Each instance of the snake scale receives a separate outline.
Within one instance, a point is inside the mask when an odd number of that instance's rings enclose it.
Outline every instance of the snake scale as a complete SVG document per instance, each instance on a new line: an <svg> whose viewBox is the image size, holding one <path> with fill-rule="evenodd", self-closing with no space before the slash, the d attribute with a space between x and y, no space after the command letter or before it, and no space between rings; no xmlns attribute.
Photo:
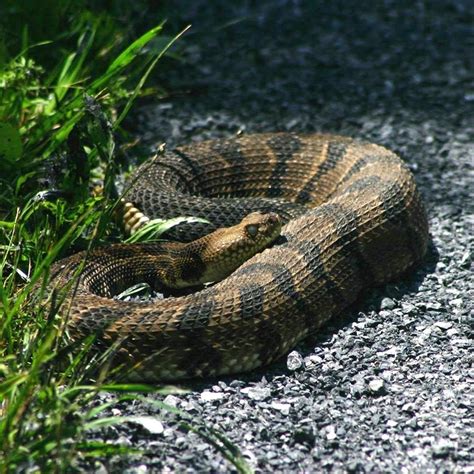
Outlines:
<svg viewBox="0 0 474 474"><path fill-rule="evenodd" d="M249 214L271 216L273 222L282 221L281 233L272 246L251 257L229 276L216 284L187 295L150 302L127 302L109 299L117 288L139 277L150 280L157 271L153 260L154 244L119 244L94 250L86 262L78 288L70 302L67 327L72 339L81 339L92 334L97 335L94 345L99 351L116 344L115 362L126 364L129 380L157 381L210 376L248 371L271 362L285 354L297 343L356 300L362 290L395 279L422 259L427 249L428 235L427 218L411 172L397 155L385 148L365 141L335 135L313 134L267 133L204 141L169 150L142 165L136 172L127 199L148 216L166 218L187 215L202 217L211 222L186 229L187 239L193 239L221 227L236 226ZM76 255L57 262L52 271L52 282L57 285L65 283L82 258ZM191 261L188 279L205 270L205 264L198 258Z"/></svg>

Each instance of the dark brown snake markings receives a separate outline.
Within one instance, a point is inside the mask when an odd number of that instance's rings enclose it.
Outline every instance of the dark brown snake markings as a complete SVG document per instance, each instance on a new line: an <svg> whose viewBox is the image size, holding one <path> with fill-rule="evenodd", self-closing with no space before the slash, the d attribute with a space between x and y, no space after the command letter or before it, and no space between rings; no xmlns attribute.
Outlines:
<svg viewBox="0 0 474 474"><path fill-rule="evenodd" d="M70 335L75 339L97 333L96 345L100 348L120 341L115 360L133 368L127 379L152 381L248 371L277 359L334 315L355 301L362 289L390 281L421 260L426 252L428 237L427 219L412 175L405 164L393 153L381 146L341 136L272 133L201 142L170 151L137 169L136 182L127 198L148 215L165 218L186 215L200 216L210 220L216 228L234 225L252 211L277 212L285 223L281 236L274 246L252 257L227 278L211 287L186 296L147 303L122 302L99 296L102 287L114 288L111 275L125 282L131 274L149 273L147 257L140 258L141 252L153 252L153 245L109 247L108 251L96 250L97 256L109 255L97 271L91 262L85 271L95 275L97 289L81 283L72 303L68 325ZM69 276L63 268L79 259L74 256L57 263L53 270L53 282L62 284ZM120 252L139 257L129 270L121 267ZM200 226L189 235L194 238L215 228Z"/></svg>

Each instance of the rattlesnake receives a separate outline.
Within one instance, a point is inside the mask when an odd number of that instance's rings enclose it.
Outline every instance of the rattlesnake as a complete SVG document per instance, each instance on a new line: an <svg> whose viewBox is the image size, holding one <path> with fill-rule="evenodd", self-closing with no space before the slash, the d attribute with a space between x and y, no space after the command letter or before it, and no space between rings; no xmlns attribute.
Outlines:
<svg viewBox="0 0 474 474"><path fill-rule="evenodd" d="M126 198L147 215L165 218L188 215L206 218L211 224L201 224L184 230L189 239L221 227L234 226L250 213L277 213L284 225L280 235L272 247L252 257L221 282L187 295L143 303L118 301L109 298L117 288L132 283L130 274L143 275L153 244L114 245L93 251L86 263L79 285L70 302L67 327L71 338L80 339L95 333L94 347L100 350L116 343L115 362L124 364L129 370L127 379L152 381L209 376L247 371L274 361L336 314L355 301L362 289L393 280L422 259L426 251L428 239L427 219L411 172L398 156L385 148L365 141L338 136L321 134L268 133L205 141L176 148L143 165L136 171L131 189ZM76 254L53 265L51 284L64 285L81 259ZM123 269L123 253L138 257L130 263L132 270ZM196 274L204 269L192 263L190 272ZM121 284L110 283L115 277Z"/></svg>

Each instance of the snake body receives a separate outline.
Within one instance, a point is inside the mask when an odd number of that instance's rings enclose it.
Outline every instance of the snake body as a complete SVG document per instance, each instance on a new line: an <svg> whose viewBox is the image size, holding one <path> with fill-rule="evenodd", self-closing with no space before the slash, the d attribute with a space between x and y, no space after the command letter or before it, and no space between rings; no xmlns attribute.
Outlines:
<svg viewBox="0 0 474 474"><path fill-rule="evenodd" d="M73 340L96 334L95 347L102 348L117 344L115 360L131 368L127 379L153 381L210 376L247 371L269 363L285 354L297 343L356 300L362 290L395 279L422 259L426 251L428 239L427 219L411 172L397 155L381 146L352 138L321 134L304 135L281 133L269 133L200 142L170 150L141 166L136 172L127 199L147 215L165 218L186 215L203 217L212 223L184 230L191 240L218 228L236 225L250 213L277 213L284 224L280 236L273 246L253 256L222 281L195 293L146 303L117 301L107 297L116 290L114 278L126 285L132 272L141 273L148 260L141 250L153 253L153 245L117 245L95 251L102 265L94 267L94 260L87 262L77 292L71 300L68 329ZM63 282L70 277L71 263L80 260L74 256L59 262L53 268L53 283ZM84 275L94 276L95 286L88 284ZM124 254L130 264L131 270L123 267Z"/></svg>

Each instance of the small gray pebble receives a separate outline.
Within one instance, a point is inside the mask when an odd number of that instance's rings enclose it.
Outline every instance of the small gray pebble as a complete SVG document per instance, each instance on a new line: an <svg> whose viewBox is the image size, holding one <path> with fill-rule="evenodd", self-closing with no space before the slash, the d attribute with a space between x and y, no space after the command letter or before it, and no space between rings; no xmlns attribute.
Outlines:
<svg viewBox="0 0 474 474"><path fill-rule="evenodd" d="M390 310L395 308L396 306L396 304L394 300L390 298L386 297L384 298L383 298L380 305L380 309L385 310Z"/></svg>
<svg viewBox="0 0 474 474"><path fill-rule="evenodd" d="M435 323L435 325L439 328L446 330L450 329L453 325L453 323L446 321L440 321Z"/></svg>
<svg viewBox="0 0 474 474"><path fill-rule="evenodd" d="M269 388L250 387L246 387L241 389L240 392L245 394L249 398L256 401L262 401L271 397L271 392Z"/></svg>
<svg viewBox="0 0 474 474"><path fill-rule="evenodd" d="M432 452L434 457L443 458L443 457L447 457L450 453L450 452L454 450L455 446L454 445L451 441L442 439L443 440L439 440L433 444L432 445Z"/></svg>
<svg viewBox="0 0 474 474"><path fill-rule="evenodd" d="M300 353L296 351L292 351L287 357L287 366L290 371L295 371L303 367L304 361L303 357Z"/></svg>
<svg viewBox="0 0 474 474"><path fill-rule="evenodd" d="M368 386L370 393L378 395L385 393L385 384L383 380L381 379L375 379L371 381L370 381L368 385Z"/></svg>
<svg viewBox="0 0 474 474"><path fill-rule="evenodd" d="M200 400L204 402L211 402L220 400L224 398L224 394L221 392L211 392L207 390L206 390L202 392L200 396Z"/></svg>

